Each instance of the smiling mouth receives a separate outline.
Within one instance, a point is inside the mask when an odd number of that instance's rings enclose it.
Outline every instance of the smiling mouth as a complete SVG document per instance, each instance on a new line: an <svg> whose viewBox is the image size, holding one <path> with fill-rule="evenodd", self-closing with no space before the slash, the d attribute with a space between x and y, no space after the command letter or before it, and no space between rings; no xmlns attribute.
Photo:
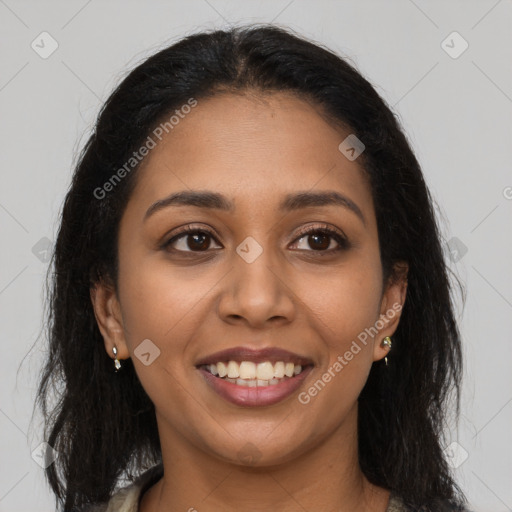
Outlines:
<svg viewBox="0 0 512 512"><path fill-rule="evenodd" d="M263 387L277 385L283 382L299 375L305 370L312 365L303 365L290 362L279 361L275 362L267 361L256 363L252 361L220 361L214 364L206 364L198 366L214 376L227 382L244 387Z"/></svg>

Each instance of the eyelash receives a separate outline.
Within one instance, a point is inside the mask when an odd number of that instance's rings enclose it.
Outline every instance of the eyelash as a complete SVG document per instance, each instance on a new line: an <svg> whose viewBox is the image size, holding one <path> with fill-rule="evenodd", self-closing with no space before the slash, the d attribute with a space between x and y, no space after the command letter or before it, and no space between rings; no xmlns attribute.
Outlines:
<svg viewBox="0 0 512 512"><path fill-rule="evenodd" d="M340 251L347 250L351 245L345 236L340 232L326 225L320 225L322 226L307 227L300 230L293 242L295 242L308 235L315 234L321 234L329 236L338 243L338 247L334 249L320 250L313 249L306 251L316 253L319 255L336 253ZM170 245L186 235L197 234L205 234L211 237L216 241L216 237L214 233L207 229L194 227L189 225L185 227L162 245L162 249L167 250ZM208 250L204 251L190 251L173 250L174 252L185 253L197 253L208 252Z"/></svg>

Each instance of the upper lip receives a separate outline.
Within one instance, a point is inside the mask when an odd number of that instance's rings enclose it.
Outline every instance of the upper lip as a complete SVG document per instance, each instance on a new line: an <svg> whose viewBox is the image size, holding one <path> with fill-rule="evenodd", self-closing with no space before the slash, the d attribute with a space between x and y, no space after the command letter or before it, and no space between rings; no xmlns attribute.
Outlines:
<svg viewBox="0 0 512 512"><path fill-rule="evenodd" d="M314 363L311 359L289 351L284 349L273 347L268 347L260 349L255 349L247 347L235 347L216 352L205 357L199 360L195 365L198 366L233 360L238 362L245 361L250 361L256 363L268 361L274 364L279 361L288 362L292 362L296 365L306 366Z"/></svg>

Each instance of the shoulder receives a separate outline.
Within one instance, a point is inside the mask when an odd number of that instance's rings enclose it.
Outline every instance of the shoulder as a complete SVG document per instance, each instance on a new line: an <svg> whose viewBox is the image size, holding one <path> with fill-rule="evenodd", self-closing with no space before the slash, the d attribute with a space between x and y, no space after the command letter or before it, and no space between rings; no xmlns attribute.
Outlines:
<svg viewBox="0 0 512 512"><path fill-rule="evenodd" d="M163 467L161 463L150 468L137 477L133 482L126 486L117 490L107 503L92 505L81 508L79 512L138 512L140 499L145 491L154 483L160 479L163 474Z"/></svg>

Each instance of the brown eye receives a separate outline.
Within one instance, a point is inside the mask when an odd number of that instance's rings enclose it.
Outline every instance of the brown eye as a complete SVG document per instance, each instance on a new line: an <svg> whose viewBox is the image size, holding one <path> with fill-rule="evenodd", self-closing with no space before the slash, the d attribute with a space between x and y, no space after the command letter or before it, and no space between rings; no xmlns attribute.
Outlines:
<svg viewBox="0 0 512 512"><path fill-rule="evenodd" d="M319 228L315 227L312 228L307 228L301 232L296 240L295 245L303 241L303 247L296 247L300 250L305 250L311 252L334 252L349 248L350 244L344 235L333 229L326 227Z"/></svg>
<svg viewBox="0 0 512 512"><path fill-rule="evenodd" d="M187 243L187 247L191 250L203 250L207 249L210 245L210 239L208 234L199 233L192 235L189 234L185 236Z"/></svg>
<svg viewBox="0 0 512 512"><path fill-rule="evenodd" d="M315 250L324 250L328 249L331 243L331 236L325 233L317 233L308 235L307 240L311 248Z"/></svg>
<svg viewBox="0 0 512 512"><path fill-rule="evenodd" d="M172 251L181 252L204 252L211 248L212 240L214 240L213 234L207 231L194 228L187 227L175 236L173 237L164 244L165 249L171 248Z"/></svg>

